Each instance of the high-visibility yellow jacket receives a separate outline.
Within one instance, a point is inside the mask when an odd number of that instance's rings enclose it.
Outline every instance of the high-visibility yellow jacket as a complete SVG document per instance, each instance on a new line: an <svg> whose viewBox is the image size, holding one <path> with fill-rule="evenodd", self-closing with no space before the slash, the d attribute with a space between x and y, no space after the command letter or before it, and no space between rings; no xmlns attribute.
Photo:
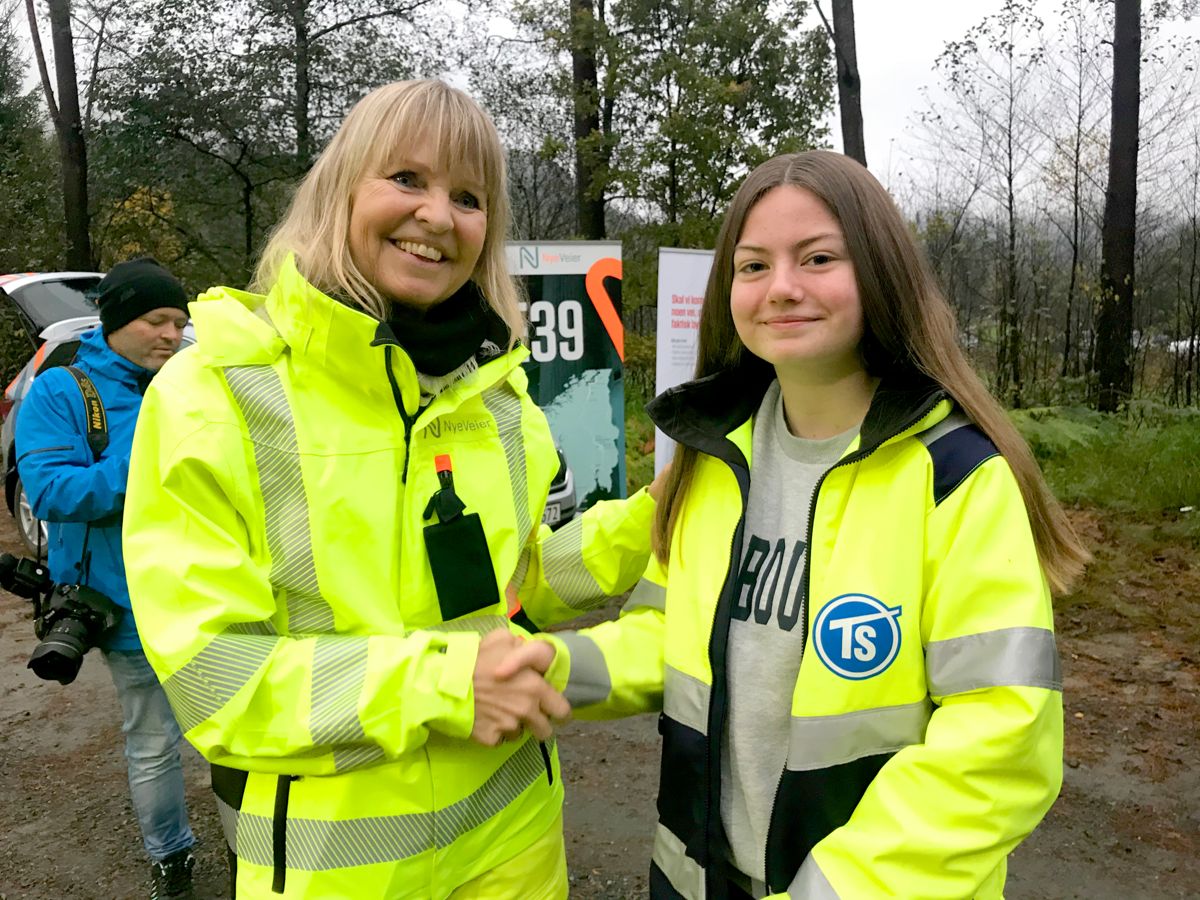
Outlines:
<svg viewBox="0 0 1200 900"><path fill-rule="evenodd" d="M1039 564L1025 507L1012 472L989 439L961 415L935 385L904 389L884 383L877 392L859 436L818 485L810 520L805 571L790 573L782 562L775 577L804 579L806 646L790 704L791 732L768 832L765 891L794 900L1000 898L1007 855L1047 812L1061 784L1062 734L1061 682L1048 587ZM715 900L730 896L728 850L721 822L720 756L728 698L725 658L732 600L737 595L745 503L752 474L752 420L769 378L732 371L684 386L654 401L651 414L666 435L703 451L674 533L667 566L653 563L618 619L581 632L551 636L561 648L551 673L583 718L620 716L661 707L662 767L650 896Z"/></svg>
<svg viewBox="0 0 1200 900"><path fill-rule="evenodd" d="M555 533L540 524L547 491L559 465L546 420L527 394L522 349L502 351L420 409L416 371L385 325L314 290L289 263L267 296L217 288L190 306L199 342L165 366L146 396L135 438L126 506L124 542L133 606L144 644L186 735L211 763L227 838L236 851L238 899L273 896L317 898L436 898L514 856L548 830L560 812L562 792L554 749L531 739L487 749L468 740L473 722L472 677L480 634L508 624L503 590L514 584L529 618L541 625L571 617L634 584L645 567L653 501L646 495L597 505ZM425 506L439 487L434 460L450 454L456 493L482 521L495 591L466 617L443 621L423 537Z"/></svg>

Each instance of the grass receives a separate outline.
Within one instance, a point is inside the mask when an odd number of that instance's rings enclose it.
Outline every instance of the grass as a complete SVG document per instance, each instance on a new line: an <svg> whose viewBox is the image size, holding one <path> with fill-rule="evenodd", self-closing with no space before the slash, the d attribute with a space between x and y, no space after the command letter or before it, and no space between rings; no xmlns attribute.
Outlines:
<svg viewBox="0 0 1200 900"><path fill-rule="evenodd" d="M1066 504L1150 516L1156 522L1154 539L1177 537L1200 547L1200 409L1179 410L1147 405L1137 406L1124 413L1108 415L1077 407L1024 410L1012 413L1014 421L1031 446L1053 492Z"/></svg>

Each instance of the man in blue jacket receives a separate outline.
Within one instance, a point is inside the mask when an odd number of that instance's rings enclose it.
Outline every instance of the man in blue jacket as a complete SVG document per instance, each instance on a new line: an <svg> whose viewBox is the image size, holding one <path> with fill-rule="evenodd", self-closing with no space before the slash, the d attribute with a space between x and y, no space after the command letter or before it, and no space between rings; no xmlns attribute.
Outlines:
<svg viewBox="0 0 1200 900"><path fill-rule="evenodd" d="M179 282L152 258L140 258L115 265L97 287L101 327L83 334L74 365L95 385L107 418L108 444L97 456L89 444L88 415L80 385L64 367L47 370L35 380L21 407L16 430L19 474L35 515L49 523L48 565L54 582L87 584L124 609L119 624L101 637L99 645L110 670L123 710L123 728L132 802L152 865L152 899L192 898L193 836L188 821L179 749L181 734L162 688L143 654L126 586L121 529L131 446L142 396L153 374L178 350L188 317L185 293Z"/></svg>

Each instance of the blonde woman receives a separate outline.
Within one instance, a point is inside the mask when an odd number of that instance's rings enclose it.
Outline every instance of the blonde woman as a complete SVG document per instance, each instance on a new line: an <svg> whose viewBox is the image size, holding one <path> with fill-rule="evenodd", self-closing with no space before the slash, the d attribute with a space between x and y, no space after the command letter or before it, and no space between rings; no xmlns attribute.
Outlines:
<svg viewBox="0 0 1200 900"><path fill-rule="evenodd" d="M1067 587L1087 558L1022 441L958 349L953 317L893 201L866 169L839 153L809 152L773 158L748 175L724 217L702 311L696 379L654 400L650 414L680 447L656 515L656 558L619 621L553 638L559 651L551 673L581 718L615 716L662 707L663 754L650 894L656 900L786 897L795 900L1001 898L1007 853L1042 819L1061 781L1062 701L1049 592Z"/></svg>
<svg viewBox="0 0 1200 900"><path fill-rule="evenodd" d="M555 534L538 523L558 462L546 420L527 395L518 293L506 270L503 243L509 221L503 152L491 120L468 96L436 80L380 87L357 104L305 179L266 248L249 292L215 287L190 306L198 344L165 369L146 395L135 442L124 527L132 599L146 648L187 737L210 761L239 898L565 898L567 882L561 831L562 786L550 728L568 706L542 677L553 653L506 618L512 609L539 625L570 617L631 585L646 565L653 501L643 493L624 503L600 504Z"/></svg>

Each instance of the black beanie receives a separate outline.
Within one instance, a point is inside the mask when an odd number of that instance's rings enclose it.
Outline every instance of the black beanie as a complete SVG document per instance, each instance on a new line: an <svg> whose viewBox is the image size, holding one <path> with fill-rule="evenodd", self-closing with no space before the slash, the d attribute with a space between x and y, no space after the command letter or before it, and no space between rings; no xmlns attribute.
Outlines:
<svg viewBox="0 0 1200 900"><path fill-rule="evenodd" d="M151 257L142 257L114 265L97 286L97 300L103 332L106 336L148 312L158 308L169 307L187 311L187 299L181 283L166 269Z"/></svg>

